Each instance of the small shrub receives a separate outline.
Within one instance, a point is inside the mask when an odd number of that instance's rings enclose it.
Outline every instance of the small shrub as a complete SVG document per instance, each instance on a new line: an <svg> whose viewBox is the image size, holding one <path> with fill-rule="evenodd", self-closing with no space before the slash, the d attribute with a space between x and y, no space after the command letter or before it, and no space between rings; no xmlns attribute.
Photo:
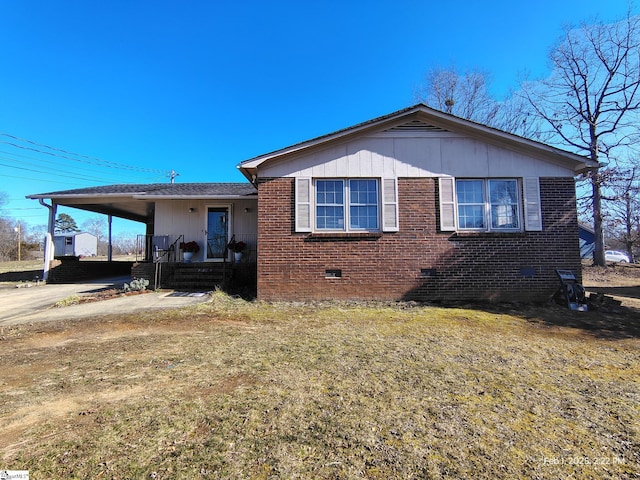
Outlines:
<svg viewBox="0 0 640 480"><path fill-rule="evenodd" d="M134 278L130 284L124 283L123 288L124 292L139 291L145 291L149 284L149 280L142 278L140 279Z"/></svg>
<svg viewBox="0 0 640 480"><path fill-rule="evenodd" d="M82 301L78 295L72 295L68 297L67 297L56 302L54 305L55 308L60 308L78 304Z"/></svg>

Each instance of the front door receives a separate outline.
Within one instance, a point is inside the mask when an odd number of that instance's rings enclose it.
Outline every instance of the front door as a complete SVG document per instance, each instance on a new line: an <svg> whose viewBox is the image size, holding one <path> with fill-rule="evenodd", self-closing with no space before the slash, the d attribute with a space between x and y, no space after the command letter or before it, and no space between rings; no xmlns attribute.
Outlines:
<svg viewBox="0 0 640 480"><path fill-rule="evenodd" d="M205 259L211 261L224 260L226 247L229 240L229 207L207 207L206 246L206 255Z"/></svg>

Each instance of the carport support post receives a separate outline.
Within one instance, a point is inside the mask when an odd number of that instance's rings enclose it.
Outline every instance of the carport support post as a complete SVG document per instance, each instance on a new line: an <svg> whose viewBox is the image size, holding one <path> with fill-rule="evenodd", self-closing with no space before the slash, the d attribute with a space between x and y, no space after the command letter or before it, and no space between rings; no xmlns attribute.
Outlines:
<svg viewBox="0 0 640 480"><path fill-rule="evenodd" d="M53 240L55 233L55 221L57 210L57 205L54 201L51 205L46 204L43 199L39 199L39 203L44 206L49 210L48 231L45 239L44 252L43 281L47 281L51 263L54 258L54 244Z"/></svg>
<svg viewBox="0 0 640 480"><path fill-rule="evenodd" d="M108 261L111 262L112 260L112 215L108 215L108 253L107 251Z"/></svg>

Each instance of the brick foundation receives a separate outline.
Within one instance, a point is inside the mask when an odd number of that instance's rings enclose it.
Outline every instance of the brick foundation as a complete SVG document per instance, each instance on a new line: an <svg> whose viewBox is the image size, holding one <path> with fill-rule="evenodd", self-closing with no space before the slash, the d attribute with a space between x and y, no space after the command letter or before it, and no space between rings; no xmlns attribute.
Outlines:
<svg viewBox="0 0 640 480"><path fill-rule="evenodd" d="M398 180L400 232L371 235L318 235L294 232L293 178L261 179L258 190L258 298L262 300L360 299L439 301L480 300L499 301L540 301L548 299L556 290L559 283L555 273L558 268L572 270L580 280L581 274L574 182L572 178L540 178L543 232L460 234L439 231L437 178L403 178ZM342 278L327 278L339 270Z"/></svg>
<svg viewBox="0 0 640 480"><path fill-rule="evenodd" d="M126 276L130 274L133 262L128 262L120 261L114 262L83 260L79 260L78 257L61 257L52 261L47 282L53 284L75 283L82 280L91 280L111 277Z"/></svg>

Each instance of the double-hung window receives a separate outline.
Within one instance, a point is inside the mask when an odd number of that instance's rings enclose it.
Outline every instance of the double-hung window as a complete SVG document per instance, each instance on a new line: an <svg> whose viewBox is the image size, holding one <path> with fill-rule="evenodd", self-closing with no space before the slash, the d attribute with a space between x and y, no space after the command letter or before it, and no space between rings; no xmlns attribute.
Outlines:
<svg viewBox="0 0 640 480"><path fill-rule="evenodd" d="M399 228L397 178L324 178L296 177L295 182L295 232L328 233L338 232L353 233L370 233L397 232Z"/></svg>
<svg viewBox="0 0 640 480"><path fill-rule="evenodd" d="M379 230L379 204L378 181L370 179L358 179L356 180L349 180L349 197L350 201L349 210L350 229L355 230Z"/></svg>
<svg viewBox="0 0 640 480"><path fill-rule="evenodd" d="M319 230L343 230L345 225L345 209L344 180L316 180L316 228Z"/></svg>
<svg viewBox="0 0 640 480"><path fill-rule="evenodd" d="M489 188L488 198L490 207L489 214L491 221L491 229L520 229L521 219L519 204L518 185L517 180L509 179L501 179L499 180L489 180L488 184Z"/></svg>
<svg viewBox="0 0 640 480"><path fill-rule="evenodd" d="M518 182L516 179L456 179L455 185L457 209L457 225L460 230L498 231L516 231L521 229L521 213Z"/></svg>
<svg viewBox="0 0 640 480"><path fill-rule="evenodd" d="M315 229L319 231L380 231L380 205L379 182L375 179L315 179Z"/></svg>

